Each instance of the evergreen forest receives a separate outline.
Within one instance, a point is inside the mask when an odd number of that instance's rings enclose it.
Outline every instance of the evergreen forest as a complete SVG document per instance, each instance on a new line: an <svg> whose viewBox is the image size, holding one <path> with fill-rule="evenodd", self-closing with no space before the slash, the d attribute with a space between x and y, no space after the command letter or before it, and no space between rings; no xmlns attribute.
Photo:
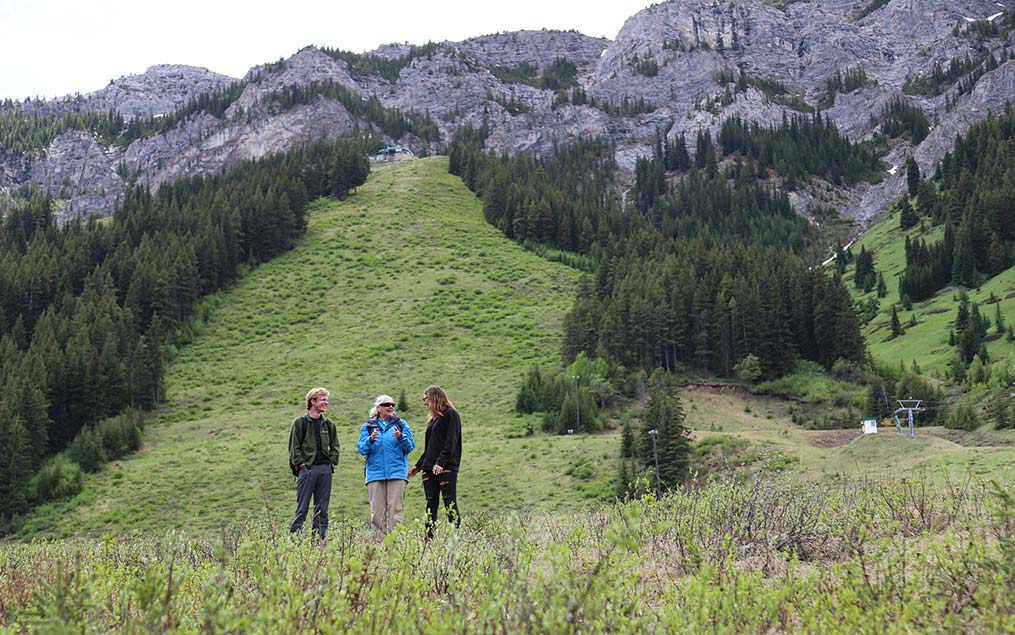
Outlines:
<svg viewBox="0 0 1015 635"><path fill-rule="evenodd" d="M94 471L102 462L138 445L142 419L135 413L158 406L163 395L162 376L166 355L186 339L196 300L231 285L244 271L289 249L306 227L305 206L323 195L343 198L364 182L370 169L365 154L377 140L357 139L334 142L316 142L270 158L245 162L218 176L186 178L163 186L154 194L142 186L128 188L111 222L92 220L55 226L53 201L46 192L23 190L5 204L0 239L0 511L7 517L31 504L72 493L81 484L78 467ZM52 461L40 472L44 459L65 450L71 461Z"/></svg>
<svg viewBox="0 0 1015 635"><path fill-rule="evenodd" d="M922 222L932 226L943 226L943 237L939 242L928 244L921 239L905 245L906 269L899 283L900 294L914 301L926 299L949 284L972 288L1010 267L1012 249L1015 242L1015 158L1012 147L1015 142L1015 109L1009 104L1002 114L991 115L955 140L954 148L939 162L932 178L921 179L919 173L910 179L908 195L897 201L896 206L903 211L899 221L904 229Z"/></svg>

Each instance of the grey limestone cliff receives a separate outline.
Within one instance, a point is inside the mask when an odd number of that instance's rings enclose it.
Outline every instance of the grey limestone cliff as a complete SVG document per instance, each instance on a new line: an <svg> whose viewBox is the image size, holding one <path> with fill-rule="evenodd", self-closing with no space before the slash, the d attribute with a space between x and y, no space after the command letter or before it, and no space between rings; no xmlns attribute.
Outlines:
<svg viewBox="0 0 1015 635"><path fill-rule="evenodd" d="M62 221L83 214L110 214L127 175L156 187L170 179L225 169L239 161L281 151L313 139L339 137L377 126L352 114L337 100L319 97L297 106L280 108L270 99L295 85L333 82L366 99L376 97L384 107L431 117L439 129L442 140L428 144L408 133L397 141L419 150L440 151L461 125L489 125L488 150L544 154L578 137L607 138L615 143L617 164L629 178L638 156L649 154L657 130L685 136L691 146L700 129L716 133L729 115L768 125L788 116L807 116L817 108L853 141L868 139L879 131L878 115L889 102L900 99L921 109L934 124L930 135L916 147L901 139L891 141L883 161L896 168L912 155L926 173L950 148L955 136L1015 97L1014 61L1004 61L1015 45L1011 33L994 36L973 33L969 25L995 19L1007 8L989 0L892 0L881 6L855 0L668 0L629 17L612 41L569 31L522 31L487 35L425 47L388 43L370 54L399 64L397 74L374 75L310 46L285 59L253 67L240 81L199 68L169 65L152 67L143 75L124 77L89 95L25 104L26 111L59 113L75 110L115 110L127 117L173 113L196 96L242 81L242 94L221 113L198 112L183 118L169 131L134 140L127 148L103 146L87 132L62 133L41 155L23 156L0 147L0 191L35 182L62 199ZM802 213L814 200L830 201L861 226L878 216L905 185L898 169L876 185L862 184L847 190L815 182L792 195ZM1003 62L961 94L953 85L937 94L912 94L905 85L957 60L982 59L992 53ZM557 59L569 60L577 70L577 88L558 92L541 88L539 82L508 79L523 62L540 73ZM849 69L862 69L868 81L848 92L829 93L828 80ZM571 104L570 90L583 91L593 103ZM626 100L643 102L640 112L618 108ZM732 81L741 76L749 80L746 90Z"/></svg>

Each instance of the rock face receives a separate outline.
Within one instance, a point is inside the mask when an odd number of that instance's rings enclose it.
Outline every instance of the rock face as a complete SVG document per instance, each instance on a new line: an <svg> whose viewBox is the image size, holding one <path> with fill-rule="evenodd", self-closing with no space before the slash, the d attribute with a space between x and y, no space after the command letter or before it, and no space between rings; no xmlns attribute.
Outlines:
<svg viewBox="0 0 1015 635"><path fill-rule="evenodd" d="M179 65L164 64L150 67L142 75L132 75L113 80L104 88L84 96L71 96L47 102L34 102L35 111L50 114L64 114L68 112L99 111L117 111L126 118L173 113L200 95L224 88L239 80L227 76L214 73L204 68Z"/></svg>
<svg viewBox="0 0 1015 635"><path fill-rule="evenodd" d="M456 45L458 50L485 65L494 66L515 67L525 62L541 69L549 65L559 58L567 59L580 67L590 67L596 64L609 41L602 38L592 38L573 31L566 32L541 30L543 31L522 31L482 36L469 39Z"/></svg>
<svg viewBox="0 0 1015 635"><path fill-rule="evenodd" d="M0 147L0 191L33 182L62 198L61 221L89 214L110 215L128 175L155 187L171 179L225 169L239 161L281 151L312 139L340 137L375 126L332 99L319 97L295 107L281 108L266 99L314 82L338 84L368 100L374 96L387 108L430 116L441 132L441 142L428 144L410 134L390 141L436 152L465 124L491 126L487 148L505 153L534 152L542 154L579 137L605 137L616 143L618 165L629 175L638 156L649 154L658 129L685 135L691 144L699 130L710 129L714 138L724 119L733 115L767 124L816 106L852 140L862 140L877 132L876 117L893 98L921 107L935 128L917 148L897 140L884 161L901 166L911 154L926 174L949 149L956 135L1015 97L1015 61L1008 61L979 78L972 90L960 96L954 86L936 96L911 96L902 91L909 79L929 76L935 66L1012 50L1015 38L1003 31L983 38L970 31L971 22L986 20L1006 9L989 0L892 0L873 12L869 0L668 0L630 16L612 42L571 31L524 31L487 35L418 49L398 44L381 46L372 55L398 65L398 76L373 74L310 46L287 59L252 68L241 81L189 66L156 66L141 75L122 78L92 94L22 105L26 112L118 111L126 118L175 112L192 98L243 81L243 92L220 116L206 112L193 114L165 133L135 140L127 148L103 147L88 133L68 130L38 156L26 157ZM901 169L880 183L829 194L823 184L821 198L835 200L841 212L862 226L879 215L905 185ZM563 94L539 88L538 74L559 58L575 64L579 86L596 104L571 105ZM838 73L862 68L868 82L848 93L829 94L827 81ZM530 83L504 80L524 62L538 73ZM730 80L742 73L751 85L739 92ZM625 102L644 101L641 113L618 108ZM814 197L803 191L793 198L804 209Z"/></svg>

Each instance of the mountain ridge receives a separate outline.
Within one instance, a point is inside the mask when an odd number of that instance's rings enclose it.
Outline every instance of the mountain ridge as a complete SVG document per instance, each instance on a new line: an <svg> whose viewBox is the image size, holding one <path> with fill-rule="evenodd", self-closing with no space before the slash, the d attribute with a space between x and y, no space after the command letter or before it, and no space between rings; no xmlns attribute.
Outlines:
<svg viewBox="0 0 1015 635"><path fill-rule="evenodd" d="M154 187L177 177L223 170L243 159L260 157L315 138L344 136L377 126L327 96L281 111L266 100L292 87L330 81L370 100L374 95L385 108L432 117L442 139L433 142L408 132L391 140L427 153L440 151L460 126L489 124L488 150L511 154L529 151L541 156L579 136L605 137L617 143L616 163L630 180L637 157L650 155L656 131L689 136L708 129L714 139L723 119L734 115L772 125L788 114L806 114L828 96L827 82L839 71L861 67L870 80L847 94L836 92L821 112L856 142L876 135L878 111L893 99L902 99L937 120L928 139L916 145L898 139L889 144L885 161L898 167L912 154L925 174L933 169L953 138L1015 95L1014 63L1008 60L977 77L972 90L962 93L952 84L936 95L907 94L906 83L952 61L1008 54L1013 42L1009 14L987 0L893 0L863 16L873 4L846 0L782 2L735 0L724 5L704 0L672 0L649 7L628 18L613 41L569 31L517 31L436 44L414 57L412 46L388 45L377 48L376 58L404 60L394 81L358 70L322 49L308 46L286 59L255 66L239 81L198 68L161 65L64 104L71 109L128 108L133 116L147 115L240 81L244 90L221 116L198 110L168 131L132 141L126 148L107 146L67 130L35 158L0 152L0 191L32 183L65 200L59 220L111 214L121 187L131 176ZM878 183L835 189L828 203L861 228L880 215L906 186L898 170ZM575 82L561 92L504 77L506 71L530 68L540 74L558 58L574 65ZM738 93L723 77L738 73L758 84ZM645 100L643 112L617 111L621 104L634 99ZM817 196L801 192L798 211L804 214ZM787 91L781 97L763 89L762 80ZM577 89L598 101L598 107L577 100ZM34 109L56 108L55 102L32 105Z"/></svg>

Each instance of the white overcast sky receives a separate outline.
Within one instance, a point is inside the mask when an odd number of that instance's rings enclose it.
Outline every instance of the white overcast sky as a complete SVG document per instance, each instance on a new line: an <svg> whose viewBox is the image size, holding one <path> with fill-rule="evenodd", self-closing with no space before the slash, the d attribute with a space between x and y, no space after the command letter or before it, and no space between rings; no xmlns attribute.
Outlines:
<svg viewBox="0 0 1015 635"><path fill-rule="evenodd" d="M320 45L363 53L390 42L460 41L478 35L525 29L573 29L587 35L614 39L626 19L651 4L653 0L501 0L489 3L483 0L331 0L279 0L271 3L261 0L165 0L156 3L139 0L0 0L0 98L53 97L102 89L111 79L141 73L154 64L182 64L204 67L215 72L239 78L252 66L288 57L306 45Z"/></svg>

